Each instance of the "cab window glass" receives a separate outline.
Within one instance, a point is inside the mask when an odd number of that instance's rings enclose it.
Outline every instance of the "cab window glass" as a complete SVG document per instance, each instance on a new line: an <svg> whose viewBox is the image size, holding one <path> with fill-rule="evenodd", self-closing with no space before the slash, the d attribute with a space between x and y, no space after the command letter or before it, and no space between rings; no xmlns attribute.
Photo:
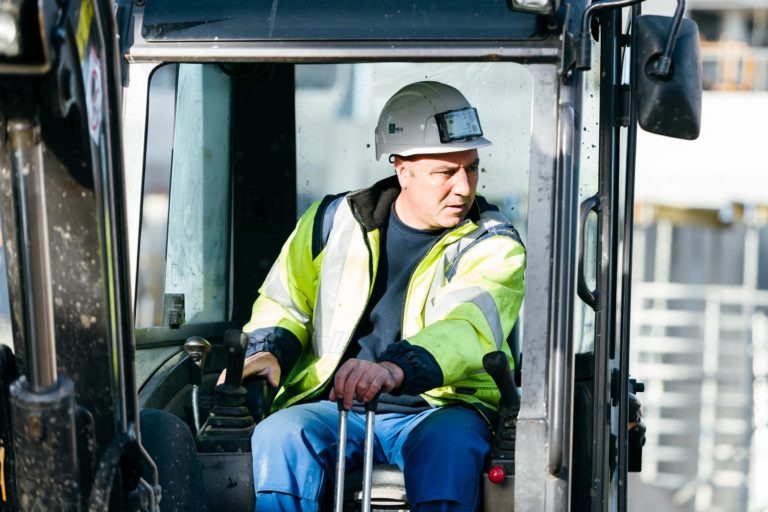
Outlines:
<svg viewBox="0 0 768 512"><path fill-rule="evenodd" d="M596 194L598 190L600 115L599 103L600 91L599 75L586 72L583 77L584 97L592 100L583 102L580 137L581 141L578 157L579 178L578 197L579 204ZM574 349L576 353L590 353L594 351L595 329L596 316L594 310L578 298L574 304ZM592 290L596 290L598 256L597 252L598 232L598 219L596 214L592 212L588 216L585 223L584 238L582 247L584 252L584 275L587 286ZM595 43L592 47L593 66L598 66L600 55L600 45Z"/></svg>
<svg viewBox="0 0 768 512"><path fill-rule="evenodd" d="M534 84L533 76L525 66L514 63L367 63L330 65L296 65L296 129L297 215L301 214L310 204L326 195L365 187L394 173L393 167L385 157L376 162L374 132L380 111L389 97L400 88L410 83L423 80L436 80L453 86L460 90L478 111L484 134L494 145L479 150L481 164L477 193L497 205L518 230L524 243L527 238L528 193ZM523 335L522 311L510 342L517 353Z"/></svg>
<svg viewBox="0 0 768 512"><path fill-rule="evenodd" d="M230 116L231 78L214 65L181 64L165 66L156 71L150 81L144 192L138 270L136 327L140 328L224 321L226 316L228 283L230 156Z"/></svg>
<svg viewBox="0 0 768 512"><path fill-rule="evenodd" d="M296 65L297 214L301 213L314 201L326 195L365 187L394 173L393 168L384 156L379 162L374 159L374 129L381 109L389 97L400 88L412 82L423 80L441 81L459 89L478 110L484 134L495 144L479 150L481 171L477 192L498 205L525 238L527 209L528 173L530 155L533 77L523 65L512 63L367 63L331 65Z"/></svg>
<svg viewBox="0 0 768 512"><path fill-rule="evenodd" d="M238 158L258 158L235 143L252 143L249 138L232 139L232 113L249 107L233 103L248 100L232 93L236 73L228 73L216 64L181 64L161 66L150 80L144 190L138 266L136 328L173 327L183 302L183 324L212 323L229 320L230 241L231 155ZM485 135L495 144L480 150L481 166L478 193L499 206L526 240L528 182L531 141L531 122L534 85L532 74L522 65L511 63L370 63L362 64L297 65L291 70L295 76L295 155L295 202L285 203L292 212L285 221L291 224L311 203L327 194L362 188L394 173L386 159L374 160L374 129L379 112L388 98L400 87L418 80L438 80L459 88L478 110ZM255 222L246 205L242 215ZM270 219L279 214L271 210Z"/></svg>

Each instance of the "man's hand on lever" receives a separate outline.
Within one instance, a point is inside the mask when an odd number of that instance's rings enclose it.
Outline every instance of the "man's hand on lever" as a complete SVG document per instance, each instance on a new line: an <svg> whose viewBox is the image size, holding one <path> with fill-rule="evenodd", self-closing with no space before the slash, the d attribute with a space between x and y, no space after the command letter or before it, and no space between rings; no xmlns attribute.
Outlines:
<svg viewBox="0 0 768 512"><path fill-rule="evenodd" d="M280 367L278 361L274 355L268 352L259 352L246 358L244 362L243 379L254 376L260 376L265 377L271 386L275 388L279 385L281 374ZM226 376L226 370L224 370L218 378L217 385L224 383Z"/></svg>
<svg viewBox="0 0 768 512"><path fill-rule="evenodd" d="M367 402L371 400L380 392L389 392L399 387L404 382L404 374L401 368L395 364L387 361L379 363L357 359L349 359L340 367L335 376L334 387L331 391L329 398L332 401L343 399L345 409L350 410L355 398L361 402Z"/></svg>

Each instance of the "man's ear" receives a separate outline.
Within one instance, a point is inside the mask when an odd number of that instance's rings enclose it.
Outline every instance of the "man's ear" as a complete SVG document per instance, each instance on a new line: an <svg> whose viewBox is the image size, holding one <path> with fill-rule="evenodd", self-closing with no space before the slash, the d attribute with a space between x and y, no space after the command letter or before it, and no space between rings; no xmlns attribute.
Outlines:
<svg viewBox="0 0 768 512"><path fill-rule="evenodd" d="M401 189L403 189L406 187L407 181L408 176L407 167L408 162L400 156L395 156L394 159L393 164Z"/></svg>

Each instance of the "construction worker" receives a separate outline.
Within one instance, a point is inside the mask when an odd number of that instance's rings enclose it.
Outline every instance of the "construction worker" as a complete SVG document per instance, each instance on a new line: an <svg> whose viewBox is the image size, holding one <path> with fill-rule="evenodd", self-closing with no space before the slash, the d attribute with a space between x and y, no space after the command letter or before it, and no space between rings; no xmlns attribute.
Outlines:
<svg viewBox="0 0 768 512"><path fill-rule="evenodd" d="M361 404L380 394L375 430L375 462L397 464L402 470L412 510L475 510L479 507L482 466L489 445L499 392L480 362L484 354L499 349L509 352L506 340L516 320L524 290L525 250L516 232L495 207L475 194L479 176L478 149L492 144L483 134L477 113L461 93L451 86L432 81L409 84L394 94L382 109L375 134L376 158L388 154L396 175L356 192L327 197L311 206L301 217L264 282L245 330L250 340L243 377L261 376L278 389L270 415L256 427L252 440L257 510L319 510L323 492L333 478L338 438L338 399L349 410L346 468L361 467L364 426Z"/></svg>

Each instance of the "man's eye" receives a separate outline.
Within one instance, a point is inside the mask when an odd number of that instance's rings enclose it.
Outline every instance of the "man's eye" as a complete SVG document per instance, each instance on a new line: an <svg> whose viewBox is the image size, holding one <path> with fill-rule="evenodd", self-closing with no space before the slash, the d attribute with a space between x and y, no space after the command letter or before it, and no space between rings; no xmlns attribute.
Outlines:
<svg viewBox="0 0 768 512"><path fill-rule="evenodd" d="M470 173L477 173L479 170L479 165L472 165L467 168L467 172Z"/></svg>

